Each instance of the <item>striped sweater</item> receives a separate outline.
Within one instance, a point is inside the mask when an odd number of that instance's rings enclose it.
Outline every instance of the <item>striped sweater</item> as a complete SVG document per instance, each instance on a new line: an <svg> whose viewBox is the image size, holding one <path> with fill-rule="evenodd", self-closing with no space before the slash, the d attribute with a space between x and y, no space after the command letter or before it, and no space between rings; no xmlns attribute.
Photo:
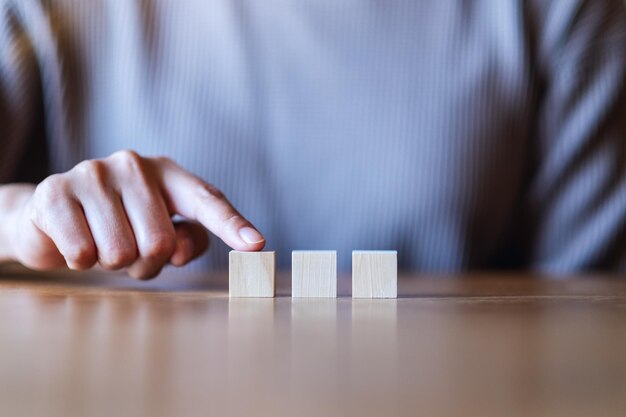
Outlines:
<svg viewBox="0 0 626 417"><path fill-rule="evenodd" d="M279 267L287 267L292 249L337 249L339 269L349 269L352 249L397 249L400 267L431 273L476 269L517 268L562 273L599 269L616 270L626 267L626 13L622 0L131 0L0 0L0 182L36 181L51 173L67 170L82 159L102 157L128 147L146 155L166 155L222 189L230 199L267 236L268 248L278 250ZM215 241L211 252L191 268L225 267L227 248Z"/></svg>

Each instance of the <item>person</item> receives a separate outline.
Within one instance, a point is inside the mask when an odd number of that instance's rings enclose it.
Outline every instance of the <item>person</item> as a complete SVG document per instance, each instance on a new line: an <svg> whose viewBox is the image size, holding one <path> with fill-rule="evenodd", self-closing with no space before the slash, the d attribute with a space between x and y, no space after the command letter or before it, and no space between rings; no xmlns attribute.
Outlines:
<svg viewBox="0 0 626 417"><path fill-rule="evenodd" d="M279 266L287 267L292 249L338 249L340 269L348 269L352 249L398 249L400 268L440 272L509 268L564 274L594 270L624 271L626 242L626 10L622 0L343 1L121 0L0 0L0 260L43 270L64 267L83 271L97 265L110 270L126 269L131 276L150 279L166 265L183 266L206 251L209 231L217 236L214 249L189 268L224 268L227 246L239 250L277 249Z"/></svg>

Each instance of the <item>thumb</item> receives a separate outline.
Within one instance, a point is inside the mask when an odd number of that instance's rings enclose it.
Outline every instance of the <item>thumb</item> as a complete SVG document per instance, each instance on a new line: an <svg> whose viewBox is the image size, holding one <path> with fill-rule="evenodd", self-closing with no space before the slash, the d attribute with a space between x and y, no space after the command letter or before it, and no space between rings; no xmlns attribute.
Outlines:
<svg viewBox="0 0 626 417"><path fill-rule="evenodd" d="M174 223L176 238L176 248L169 261L173 266L182 266L188 263L202 254L208 249L210 241L207 230L199 223L194 221L181 221Z"/></svg>

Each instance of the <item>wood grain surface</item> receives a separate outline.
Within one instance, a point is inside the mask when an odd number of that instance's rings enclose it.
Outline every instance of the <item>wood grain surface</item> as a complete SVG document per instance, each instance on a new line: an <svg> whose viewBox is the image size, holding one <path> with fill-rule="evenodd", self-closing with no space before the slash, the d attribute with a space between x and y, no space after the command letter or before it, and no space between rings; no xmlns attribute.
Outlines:
<svg viewBox="0 0 626 417"><path fill-rule="evenodd" d="M291 299L289 274L279 274L277 299L228 299L227 274L183 276L168 271L152 282L139 282L120 276L63 273L44 276L18 270L0 274L0 416L333 416L626 416L626 280L616 277L575 277L557 280L534 276L497 274L445 277L400 275L397 299L353 299L346 297L350 289L350 277L339 277L339 299Z"/></svg>
<svg viewBox="0 0 626 417"><path fill-rule="evenodd" d="M356 250L352 252L352 298L397 298L397 251L360 251Z"/></svg>
<svg viewBox="0 0 626 417"><path fill-rule="evenodd" d="M275 252L242 252L232 250L229 254L229 297L275 297L275 272L276 256Z"/></svg>
<svg viewBox="0 0 626 417"><path fill-rule="evenodd" d="M337 255L336 251L292 251L292 282L291 293L293 297L320 298L335 298L337 295Z"/></svg>

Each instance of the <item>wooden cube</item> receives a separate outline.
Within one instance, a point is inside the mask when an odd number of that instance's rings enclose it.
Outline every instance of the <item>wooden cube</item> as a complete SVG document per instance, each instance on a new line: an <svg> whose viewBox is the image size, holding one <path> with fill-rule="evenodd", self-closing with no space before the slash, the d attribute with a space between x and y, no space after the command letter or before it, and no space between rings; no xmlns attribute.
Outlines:
<svg viewBox="0 0 626 417"><path fill-rule="evenodd" d="M292 297L312 297L335 298L337 294L337 256L336 251L292 251Z"/></svg>
<svg viewBox="0 0 626 417"><path fill-rule="evenodd" d="M249 252L231 251L229 254L229 297L275 297L275 252Z"/></svg>
<svg viewBox="0 0 626 417"><path fill-rule="evenodd" d="M352 298L397 298L397 251L353 251L352 256Z"/></svg>

